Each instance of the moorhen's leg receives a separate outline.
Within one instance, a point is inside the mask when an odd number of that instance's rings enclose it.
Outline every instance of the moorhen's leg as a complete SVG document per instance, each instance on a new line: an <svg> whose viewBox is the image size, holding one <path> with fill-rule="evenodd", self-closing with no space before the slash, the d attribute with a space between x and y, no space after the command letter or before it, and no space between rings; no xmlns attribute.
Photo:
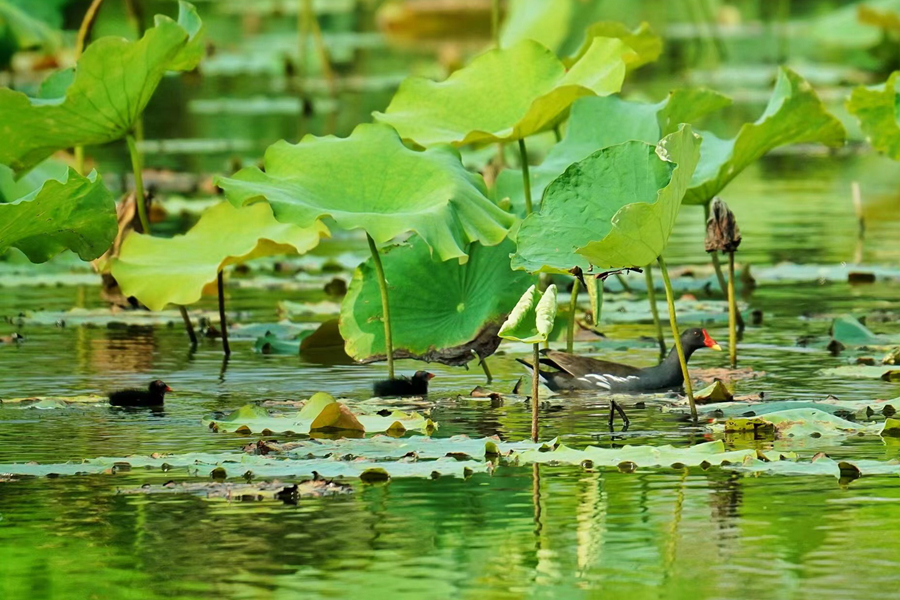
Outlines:
<svg viewBox="0 0 900 600"><path fill-rule="evenodd" d="M624 424L623 431L627 430L630 424L630 422L625 412L618 403L612 402L615 409L619 414L622 419Z"/></svg>

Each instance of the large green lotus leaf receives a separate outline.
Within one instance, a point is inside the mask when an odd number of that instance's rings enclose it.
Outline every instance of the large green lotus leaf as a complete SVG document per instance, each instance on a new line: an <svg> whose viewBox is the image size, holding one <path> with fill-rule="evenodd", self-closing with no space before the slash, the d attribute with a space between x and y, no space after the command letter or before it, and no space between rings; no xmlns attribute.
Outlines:
<svg viewBox="0 0 900 600"><path fill-rule="evenodd" d="M629 102L618 96L581 98L573 104L564 138L551 149L542 163L530 169L532 196L536 199L541 198L547 186L571 165L604 148L634 140L655 144L663 137L676 131L679 124L691 122L707 114L730 105L730 99L714 91L700 88L675 90L659 103ZM524 199L521 169L505 169L498 175L494 194L496 198L509 198L519 214L524 217Z"/></svg>
<svg viewBox="0 0 900 600"><path fill-rule="evenodd" d="M132 129L152 96L164 74L171 70L188 70L196 66L202 54L202 27L194 6L180 0L178 22L164 16L157 16L155 25L137 43L114 37L102 38L89 45L77 64L74 75L70 72L55 76L42 92L40 98L30 98L23 93L4 88L0 89L0 112L4 117L0 125L0 163L8 165L21 175L58 150L79 145L102 144L119 139ZM51 91L62 95L50 98Z"/></svg>
<svg viewBox="0 0 900 600"><path fill-rule="evenodd" d="M900 124L897 117L897 106L898 100L897 91L900 84L900 71L893 73L883 85L869 87L861 86L854 89L847 103L847 110L856 116L868 141L874 148L895 160L900 159Z"/></svg>
<svg viewBox="0 0 900 600"><path fill-rule="evenodd" d="M213 418L203 419L202 423L214 431L262 434L291 432L296 434L309 433L313 423L319 415L333 403L321 403L318 413L302 412L270 414L266 409L255 405L246 405L221 418ZM366 432L403 431L432 431L436 425L432 420L414 412L410 413L394 411L386 416L375 414L357 414L353 415Z"/></svg>
<svg viewBox="0 0 900 600"><path fill-rule="evenodd" d="M684 200L685 204L703 205L709 202L748 166L774 148L797 143L820 143L833 147L840 147L845 143L846 132L840 121L829 113L809 83L790 69L782 67L768 104L763 114L756 122L744 124L735 138L724 140L709 132L699 132L703 138L700 163L695 171L691 186Z"/></svg>
<svg viewBox="0 0 900 600"><path fill-rule="evenodd" d="M509 48L492 50L475 59L470 65L458 71L445 81L439 83L420 78L410 78L403 83L384 113L374 113L375 119L393 126L403 138L425 147L442 143L461 145L472 143L515 141L552 127L577 98L588 95L604 96L620 91L626 69L625 60L634 52L622 41L610 38L594 38L589 49L582 58L567 71L555 54L537 42L525 40Z"/></svg>
<svg viewBox="0 0 900 600"><path fill-rule="evenodd" d="M408 243L386 249L382 257L391 308L392 338L395 356L414 358L453 365L466 364L472 360L474 351L482 357L492 354L497 345L496 330L511 306L530 282L527 274L510 270L509 256L516 246L508 239L493 248L474 243L468 249L469 261L462 265L455 261L441 261L430 255L429 247L416 235ZM384 357L385 351L381 298L372 260L370 258L357 269L341 307L340 329L347 353L358 360Z"/></svg>
<svg viewBox="0 0 900 600"><path fill-rule="evenodd" d="M115 239L118 229L114 198L103 184L101 178L94 172L84 178L71 168L65 181L48 180L36 191L14 202L0 205L0 255L11 247L19 248L32 262L44 262L66 249L70 249L84 261L96 259L106 251Z"/></svg>
<svg viewBox="0 0 900 600"><path fill-rule="evenodd" d="M525 219L517 234L518 250L512 261L512 267L531 271L565 272L575 266L588 270L592 264L602 268L641 266L655 261L665 247L686 190L699 156L700 140L686 124L677 132L666 137L656 146L645 142L633 141L602 149L570 167L547 188L540 211Z"/></svg>
<svg viewBox="0 0 900 600"><path fill-rule="evenodd" d="M537 343L547 341L553 327L557 311L557 289L555 285L550 285L542 294L533 284L521 297L501 327L498 334L500 338L526 343Z"/></svg>
<svg viewBox="0 0 900 600"><path fill-rule="evenodd" d="M67 177L68 167L66 163L51 158L37 166L24 176L17 179L14 171L5 165L0 165L0 203L11 202L29 194L39 188L50 179L63 180Z"/></svg>
<svg viewBox="0 0 900 600"><path fill-rule="evenodd" d="M322 217L329 216L343 229L364 229L377 243L386 243L401 234L414 230L442 260L466 257L466 246L475 240L492 246L502 241L515 219L486 198L483 179L463 169L458 152L446 146L418 152L405 147L395 131L384 125L362 124L347 138L306 136L297 146L280 141L266 151L265 172L254 167L241 170L231 178L218 178L217 183L236 207L266 199L271 204L277 220L306 228Z"/></svg>
<svg viewBox="0 0 900 600"><path fill-rule="evenodd" d="M205 288L216 281L218 272L232 264L239 264L260 256L305 253L318 245L320 237L329 233L327 228L318 221L305 228L279 222L273 217L271 207L265 203L236 209L226 201L207 210L193 228L185 234L171 238L160 238L131 232L124 241L118 256L112 263L112 273L125 295L135 297L152 310L161 310L168 304L188 305L200 300Z"/></svg>
<svg viewBox="0 0 900 600"><path fill-rule="evenodd" d="M565 64L570 65L581 59L589 49L593 38L600 37L620 39L635 52L625 57L626 69L630 71L657 60L663 51L663 39L654 32L648 23L643 22L634 30L628 29L623 23L615 21L600 21L589 26L586 31L585 40L579 50L571 57L564 60Z"/></svg>

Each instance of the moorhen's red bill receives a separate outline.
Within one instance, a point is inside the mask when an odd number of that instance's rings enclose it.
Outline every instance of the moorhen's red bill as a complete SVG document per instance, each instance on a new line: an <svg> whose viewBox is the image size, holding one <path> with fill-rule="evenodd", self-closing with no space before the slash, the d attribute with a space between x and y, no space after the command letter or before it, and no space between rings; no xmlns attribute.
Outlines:
<svg viewBox="0 0 900 600"><path fill-rule="evenodd" d="M665 360L655 367L642 368L556 351L544 350L539 363L556 369L552 371L540 370L540 376L551 390L558 391L585 390L620 393L637 393L663 391L681 388L684 382L683 375L676 350L673 348ZM686 360L698 349L708 347L718 351L720 347L708 334L705 329L693 328L683 331L681 338ZM616 403L611 402L610 425L613 417L612 409L618 410L627 426L628 420ZM525 360L517 359L531 370L532 365Z"/></svg>
<svg viewBox="0 0 900 600"><path fill-rule="evenodd" d="M173 391L167 384L160 380L155 380L149 384L148 390L127 389L113 392L109 394L109 398L111 406L134 407L154 407L163 405L165 393Z"/></svg>
<svg viewBox="0 0 900 600"><path fill-rule="evenodd" d="M428 383L434 376L434 374L420 370L415 373L411 378L403 377L376 382L373 387L374 395L380 397L386 397L395 396L399 397L412 396L423 396L428 394Z"/></svg>

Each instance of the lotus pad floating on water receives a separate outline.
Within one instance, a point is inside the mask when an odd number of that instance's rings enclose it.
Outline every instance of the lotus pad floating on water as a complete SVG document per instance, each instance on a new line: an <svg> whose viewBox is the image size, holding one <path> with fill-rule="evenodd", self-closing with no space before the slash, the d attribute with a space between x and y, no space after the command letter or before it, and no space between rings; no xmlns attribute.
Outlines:
<svg viewBox="0 0 900 600"><path fill-rule="evenodd" d="M10 203L0 203L0 256L11 247L17 247L34 263L44 262L67 249L73 250L82 260L93 260L102 255L114 241L118 230L114 198L95 171L85 178L70 168L64 181L49 180L29 195Z"/></svg>
<svg viewBox="0 0 900 600"><path fill-rule="evenodd" d="M859 423L846 420L822 410L811 408L797 408L767 413L761 416L747 417L735 417L727 419L723 422L716 422L709 426L712 431L734 434L748 434L770 436L780 439L863 434L879 435L886 426L882 423Z"/></svg>
<svg viewBox="0 0 900 600"><path fill-rule="evenodd" d="M517 235L518 250L511 265L531 272L543 271L564 273L576 265L587 272L593 264L601 269L640 266L655 262L665 247L699 156L701 141L687 125L654 145L635 141L605 148L572 165L546 189L540 211L524 219Z"/></svg>
<svg viewBox="0 0 900 600"><path fill-rule="evenodd" d="M100 38L88 46L75 68L54 74L43 84L38 98L30 98L24 94L7 88L0 89L0 114L5 115L0 127L0 163L11 166L18 174L24 173L58 150L80 145L97 145L117 140L133 129L166 71L188 71L197 66L204 52L202 24L193 6L180 1L178 21L157 15L154 27L148 30L140 40L132 42L116 37Z"/></svg>
<svg viewBox="0 0 900 600"><path fill-rule="evenodd" d="M385 243L404 233L417 232L440 260L465 259L468 243L475 241L494 246L503 240L516 219L488 200L482 178L465 170L456 151L446 146L418 152L405 147L395 131L383 125L361 124L346 138L305 136L299 144L276 143L266 151L265 172L254 167L243 169L230 178L218 178L217 183L236 207L268 200L278 221L308 228L322 217L330 217L343 229L363 229L378 243Z"/></svg>
<svg viewBox="0 0 900 600"><path fill-rule="evenodd" d="M112 261L111 270L124 294L135 297L152 310L162 310L167 304L188 305L198 301L204 293L214 294L217 276L226 266L240 264L261 256L305 253L318 245L321 236L328 236L330 231L318 220L305 228L279 222L273 217L271 208L265 204L236 208L227 203L221 203L204 212L197 224L185 234L171 238L153 237L132 232L125 238L117 258Z"/></svg>
<svg viewBox="0 0 900 600"><path fill-rule="evenodd" d="M559 121L574 100L587 95L605 96L620 91L626 70L626 57L635 54L624 42L612 38L594 38L585 54L568 70L555 54L537 42L525 39L511 47L486 52L442 83L414 77L404 81L384 113L374 113L375 119L393 126L405 140L411 140L424 147L440 144L464 145L472 143L516 141L547 129Z"/></svg>

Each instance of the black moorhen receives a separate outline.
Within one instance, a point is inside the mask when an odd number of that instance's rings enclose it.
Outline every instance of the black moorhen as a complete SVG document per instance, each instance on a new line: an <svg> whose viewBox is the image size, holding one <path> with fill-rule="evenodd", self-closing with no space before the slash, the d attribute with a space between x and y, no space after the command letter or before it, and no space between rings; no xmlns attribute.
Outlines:
<svg viewBox="0 0 900 600"><path fill-rule="evenodd" d="M434 374L421 370L416 372L411 378L403 377L376 382L373 387L374 394L379 397L383 397L396 396L400 397L409 396L423 396L428 394L428 383L434 376Z"/></svg>
<svg viewBox="0 0 900 600"><path fill-rule="evenodd" d="M586 390L619 393L637 393L661 391L681 388L684 381L677 353L674 347L665 360L657 366L642 368L556 351L544 350L539 363L555 368L554 372L540 370L540 376L551 390L560 391ZM685 359L689 360L694 351L706 347L719 351L720 347L708 334L705 329L693 328L684 331L681 336ZM623 410L615 402L611 401L609 422L611 427L614 416L613 410L618 411L627 427L629 422ZM530 369L532 365L525 360L516 359Z"/></svg>
<svg viewBox="0 0 900 600"><path fill-rule="evenodd" d="M147 391L142 390L130 389L116 391L109 394L109 398L111 406L132 407L156 407L163 406L165 393L173 391L167 384L160 380L156 380L150 383Z"/></svg>

